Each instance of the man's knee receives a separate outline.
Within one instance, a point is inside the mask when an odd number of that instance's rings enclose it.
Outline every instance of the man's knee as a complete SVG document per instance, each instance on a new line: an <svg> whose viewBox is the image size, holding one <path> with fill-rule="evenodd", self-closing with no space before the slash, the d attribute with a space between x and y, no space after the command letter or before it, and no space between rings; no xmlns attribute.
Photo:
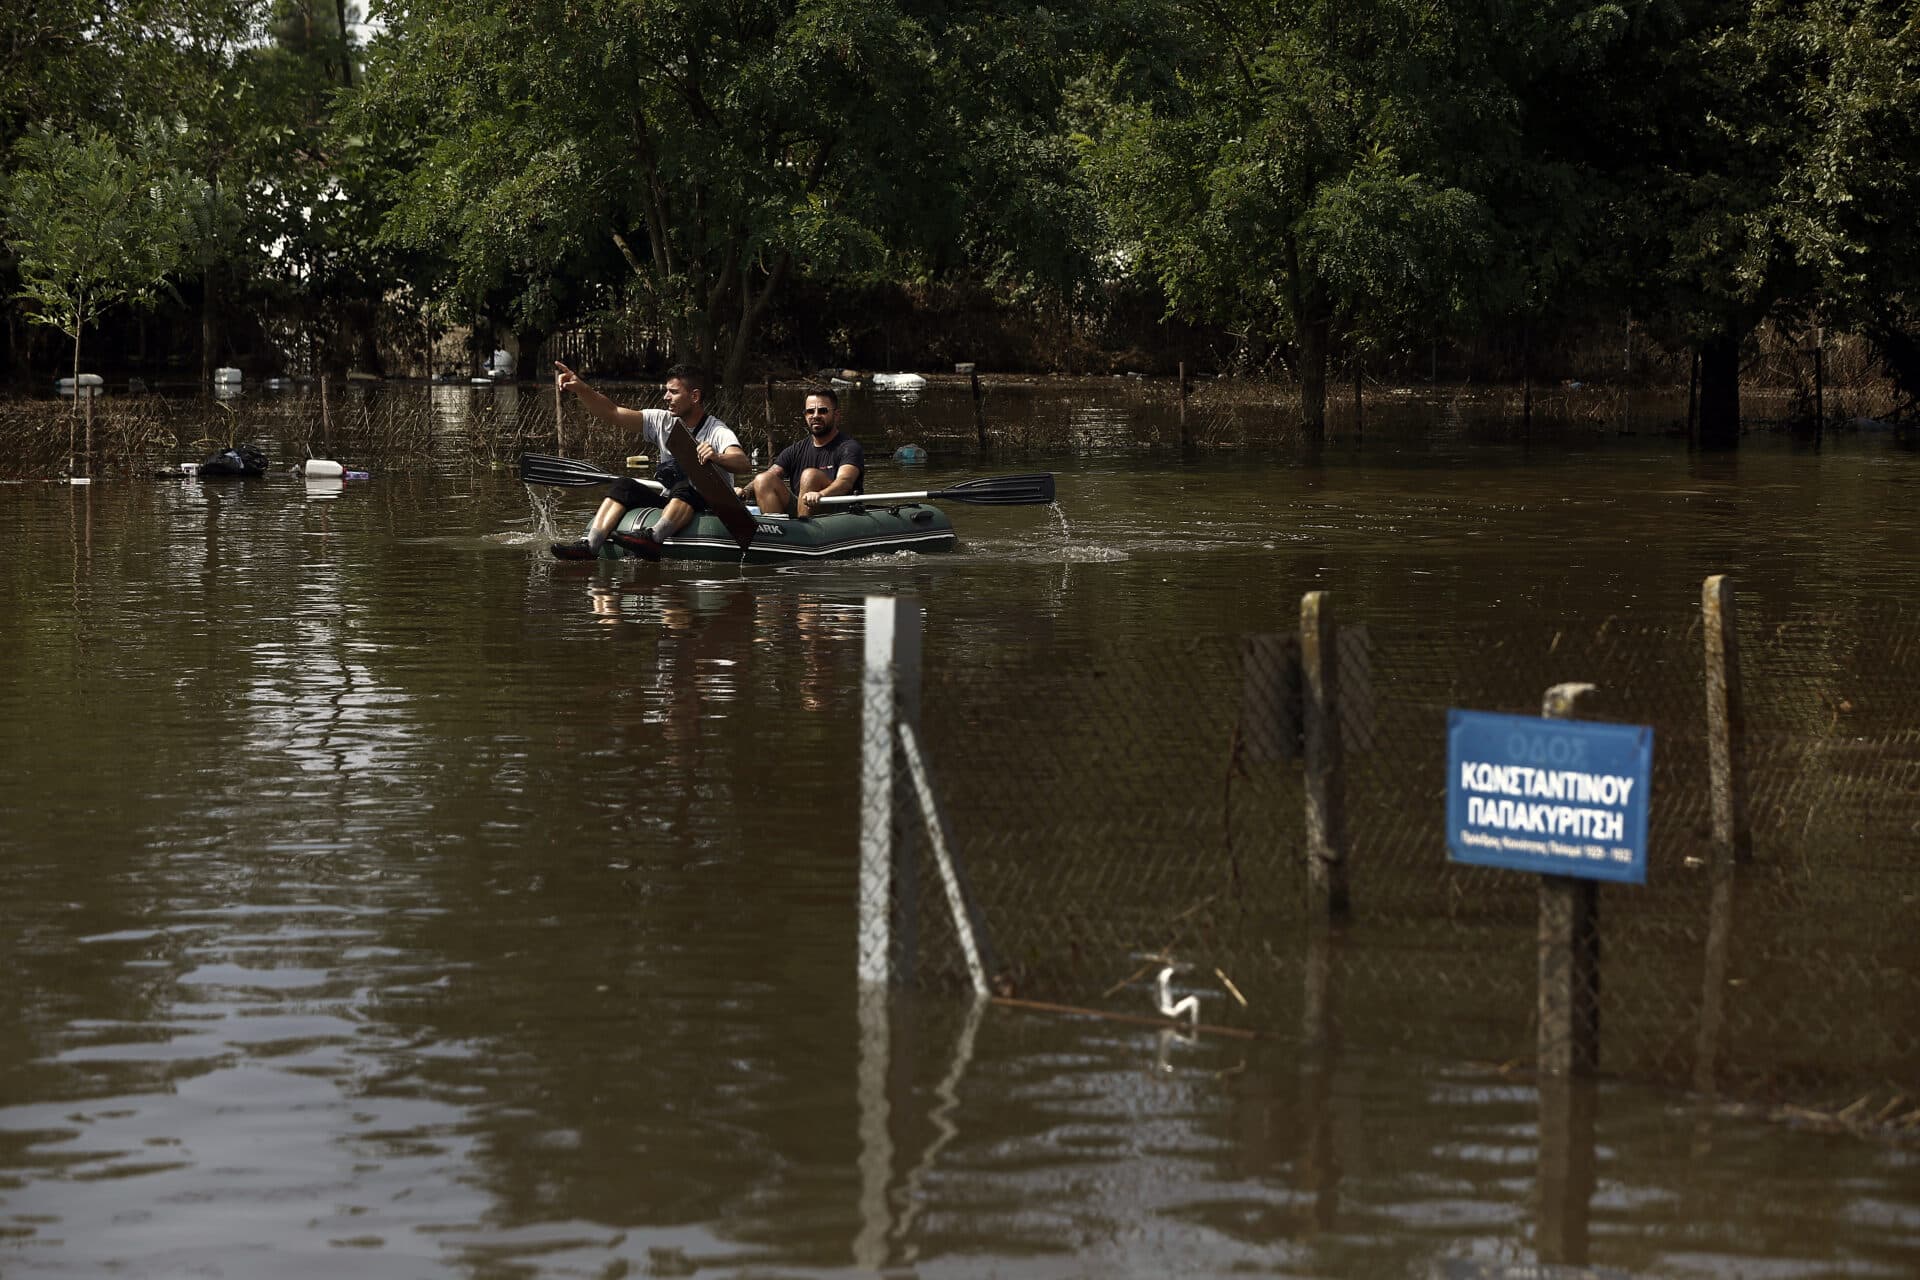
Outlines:
<svg viewBox="0 0 1920 1280"><path fill-rule="evenodd" d="M622 507L658 507L663 505L664 500L659 491L631 477L620 477L613 482L608 496Z"/></svg>

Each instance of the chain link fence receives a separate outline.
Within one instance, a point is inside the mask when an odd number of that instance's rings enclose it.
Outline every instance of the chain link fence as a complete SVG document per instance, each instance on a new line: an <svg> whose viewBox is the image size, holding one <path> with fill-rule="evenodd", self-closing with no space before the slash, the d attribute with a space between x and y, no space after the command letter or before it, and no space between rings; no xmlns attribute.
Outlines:
<svg viewBox="0 0 1920 1280"><path fill-rule="evenodd" d="M869 808L890 808L901 876L893 882L894 955L922 985L969 982L957 921L968 920L994 994L1150 1019L1187 994L1198 998L1200 1022L1270 1033L1338 1036L1530 1069L1536 1050L1541 877L1449 862L1444 831L1448 708L1538 715L1547 688L1571 680L1598 685L1577 715L1654 728L1647 885L1605 887L1598 908L1601 1071L1818 1111L1833 1122L1920 1138L1920 662L1920 616L1864 608L1835 616L1737 620L1751 857L1715 860L1701 616L1609 618L1558 625L1386 630L1349 617L1337 630L1348 918L1329 928L1322 896L1310 890L1295 636L1197 636L1169 647L1053 657L1042 653L989 668L942 663L919 678L916 739L970 912L956 913L931 858L926 801L899 767Z"/></svg>

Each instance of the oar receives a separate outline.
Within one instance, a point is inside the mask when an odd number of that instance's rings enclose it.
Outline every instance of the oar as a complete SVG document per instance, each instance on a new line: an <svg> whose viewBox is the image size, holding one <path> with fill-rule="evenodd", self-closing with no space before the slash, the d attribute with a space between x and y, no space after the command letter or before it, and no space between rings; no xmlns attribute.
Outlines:
<svg viewBox="0 0 1920 1280"><path fill-rule="evenodd" d="M723 524L743 551L749 547L757 532L757 521L748 511L732 485L710 466L701 462L696 441L681 422L675 421L668 430L666 440L668 448L693 487Z"/></svg>
<svg viewBox="0 0 1920 1280"><path fill-rule="evenodd" d="M590 463L549 455L525 454L520 457L520 477L527 484L577 487L608 483L620 478L617 474L606 471Z"/></svg>
<svg viewBox="0 0 1920 1280"><path fill-rule="evenodd" d="M1051 472L1027 475L985 478L964 482L947 489L914 492L834 496L818 499L821 506L839 506L866 503L902 502L930 499L987 505L1032 505L1051 504L1055 499L1055 479Z"/></svg>

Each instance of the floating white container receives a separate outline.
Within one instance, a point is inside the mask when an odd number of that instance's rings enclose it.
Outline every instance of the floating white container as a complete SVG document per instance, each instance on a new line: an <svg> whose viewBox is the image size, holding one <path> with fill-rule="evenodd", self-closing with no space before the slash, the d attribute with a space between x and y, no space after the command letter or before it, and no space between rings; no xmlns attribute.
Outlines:
<svg viewBox="0 0 1920 1280"><path fill-rule="evenodd" d="M104 394L104 378L99 374L81 374L78 378L81 399L91 399ZM73 398L75 391L75 378L65 377L57 380L56 386L59 395L64 398Z"/></svg>
<svg viewBox="0 0 1920 1280"><path fill-rule="evenodd" d="M915 389L924 388L927 384L927 380L924 376L914 373L875 373L872 378L873 385L878 388L907 389Z"/></svg>
<svg viewBox="0 0 1920 1280"><path fill-rule="evenodd" d="M213 380L216 385L226 384L239 385L243 379L242 371L238 368L228 367L220 367L215 370Z"/></svg>
<svg viewBox="0 0 1920 1280"><path fill-rule="evenodd" d="M324 459L309 459L303 464L302 473L307 480L347 480L368 479L368 473L363 471L350 471L337 461Z"/></svg>

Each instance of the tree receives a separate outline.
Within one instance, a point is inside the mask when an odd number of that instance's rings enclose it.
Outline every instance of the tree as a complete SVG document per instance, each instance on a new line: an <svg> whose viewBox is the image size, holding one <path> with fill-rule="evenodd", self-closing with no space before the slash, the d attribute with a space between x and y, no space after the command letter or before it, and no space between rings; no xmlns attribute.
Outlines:
<svg viewBox="0 0 1920 1280"><path fill-rule="evenodd" d="M147 304L183 261L191 186L165 161L167 146L156 130L147 133L127 152L111 136L88 125L71 134L42 131L29 134L16 149L17 167L4 188L8 243L16 254L23 285L20 297L29 304L34 321L56 328L72 339L76 413L79 407L82 340L87 324L108 308L122 303ZM88 401L86 450L91 454L91 415Z"/></svg>
<svg viewBox="0 0 1920 1280"><path fill-rule="evenodd" d="M400 139L390 178L396 206L387 234L413 250L447 252L456 267L458 296L476 298L516 281L522 318L570 292L613 245L674 357L719 367L730 390L740 387L756 329L775 292L801 272L846 279L872 273L918 250L950 259L953 244L989 254L1012 247L967 214L987 149L1012 166L1058 163L1029 126L1057 101L1071 25L1040 6L995 0L942 4L912 0L690 0L669 6L642 0L470 0L462 5L394 8L357 97L355 127L379 146ZM996 173L996 189L1020 188L1019 170ZM1024 74L990 80L988 68Z"/></svg>
<svg viewBox="0 0 1920 1280"><path fill-rule="evenodd" d="M1447 5L1395 0L1283 0L1280 4L1175 2L1171 25L1188 35L1170 85L1147 99L1134 97L1131 78L1117 75L1110 89L1116 105L1097 137L1087 139L1089 165L1118 231L1128 264L1157 278L1175 311L1259 338L1287 341L1302 390L1302 427L1313 435L1324 430L1327 368L1336 335L1357 347L1380 346L1464 310L1487 239L1487 211L1477 195L1448 176L1443 165L1456 134L1484 115L1470 52L1472 41Z"/></svg>
<svg viewBox="0 0 1920 1280"><path fill-rule="evenodd" d="M1912 214L1920 195L1920 26L1910 4L1879 0L1822 0L1803 6L1758 0L1743 33L1755 56L1781 67L1790 137L1776 194L1782 234L1816 293L1805 305L1817 319L1861 329L1878 350L1906 396L1920 395L1920 333L1920 228Z"/></svg>
<svg viewBox="0 0 1920 1280"><path fill-rule="evenodd" d="M1625 240L1633 244L1640 312L1700 355L1700 441L1708 447L1729 447L1739 438L1741 347L1764 320L1795 330L1823 316L1863 325L1887 353L1897 351L1902 292L1920 285L1920 235L1912 229L1911 208L1920 194L1920 36L1909 4L1888 0L1706 0L1683 8L1678 31L1648 50L1636 127L1637 153L1620 171L1628 190L1617 211Z"/></svg>

